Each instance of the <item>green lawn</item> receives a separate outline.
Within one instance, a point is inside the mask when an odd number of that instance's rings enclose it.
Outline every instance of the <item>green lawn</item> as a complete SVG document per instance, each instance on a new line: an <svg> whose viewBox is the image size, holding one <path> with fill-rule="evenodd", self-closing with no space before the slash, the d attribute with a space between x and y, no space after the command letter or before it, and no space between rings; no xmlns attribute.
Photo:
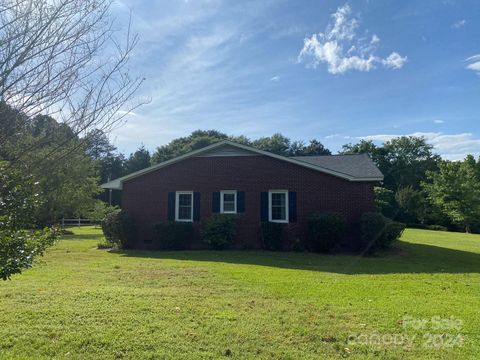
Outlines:
<svg viewBox="0 0 480 360"><path fill-rule="evenodd" d="M122 358L180 358L195 359L218 358L323 359L334 358L366 359L370 358L393 359L478 359L480 355L480 235L475 235L407 229L396 251L379 257L361 258L354 256L322 255L302 253L239 252L150 252L130 251L115 253L95 249L102 236L98 229L82 228L75 231L77 235L66 237L31 269L0 285L0 358L69 358L73 359ZM402 320L425 320L422 327ZM441 327L435 319L443 319ZM396 345L390 342L395 335Z"/></svg>

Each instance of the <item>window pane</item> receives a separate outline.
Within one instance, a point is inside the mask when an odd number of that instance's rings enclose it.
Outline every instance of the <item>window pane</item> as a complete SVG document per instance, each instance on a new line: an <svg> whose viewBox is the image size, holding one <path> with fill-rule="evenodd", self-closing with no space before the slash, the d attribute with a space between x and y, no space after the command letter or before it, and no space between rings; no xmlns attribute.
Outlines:
<svg viewBox="0 0 480 360"><path fill-rule="evenodd" d="M272 206L285 206L285 200L286 196L285 193L272 193Z"/></svg>
<svg viewBox="0 0 480 360"><path fill-rule="evenodd" d="M179 206L178 212L179 210L178 218L181 220L187 220L191 219L191 207L189 206Z"/></svg>
<svg viewBox="0 0 480 360"><path fill-rule="evenodd" d="M272 220L286 220L286 211L285 206L272 206L271 212L272 210Z"/></svg>
<svg viewBox="0 0 480 360"><path fill-rule="evenodd" d="M179 194L179 205L182 206L189 206L191 205L191 201L192 195L190 194Z"/></svg>
<svg viewBox="0 0 480 360"><path fill-rule="evenodd" d="M234 212L235 210L235 203L233 202L224 202L224 204L223 208L224 212Z"/></svg>
<svg viewBox="0 0 480 360"><path fill-rule="evenodd" d="M224 194L224 202L231 202L235 201L235 194L231 193L226 193L228 194Z"/></svg>

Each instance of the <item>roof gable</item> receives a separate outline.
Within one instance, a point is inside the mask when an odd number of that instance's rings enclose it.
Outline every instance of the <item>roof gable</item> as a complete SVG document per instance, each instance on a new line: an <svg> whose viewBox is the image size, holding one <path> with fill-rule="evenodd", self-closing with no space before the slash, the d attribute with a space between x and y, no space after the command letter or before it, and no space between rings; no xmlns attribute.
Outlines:
<svg viewBox="0 0 480 360"><path fill-rule="evenodd" d="M232 142L228 140L222 141L163 162L106 183L101 185L102 188L122 190L122 183L126 181L181 161L191 157L218 156L248 156L263 155L291 163L342 178L349 181L379 181L383 180L383 176L367 155L347 155L343 156L337 155L330 156L286 157L261 150L245 145ZM355 157L362 158L362 161L349 161L341 160L345 157ZM338 164L343 161L345 164Z"/></svg>

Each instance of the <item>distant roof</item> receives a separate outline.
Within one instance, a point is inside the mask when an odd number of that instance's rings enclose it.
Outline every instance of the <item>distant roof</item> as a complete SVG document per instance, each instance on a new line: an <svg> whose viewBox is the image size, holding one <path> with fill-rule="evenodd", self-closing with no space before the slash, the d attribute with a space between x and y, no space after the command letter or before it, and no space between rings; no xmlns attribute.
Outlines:
<svg viewBox="0 0 480 360"><path fill-rule="evenodd" d="M349 154L347 155L336 155L314 156L297 156L291 158L324 168L358 178L383 178L383 175L367 154Z"/></svg>
<svg viewBox="0 0 480 360"><path fill-rule="evenodd" d="M351 155L302 156L296 157L286 157L227 140L224 140L166 161L111 181L101 185L102 188L109 189L122 189L123 182L189 158L197 156L234 156L235 150L237 154L264 155L335 176L350 181L383 181L383 176L367 154Z"/></svg>

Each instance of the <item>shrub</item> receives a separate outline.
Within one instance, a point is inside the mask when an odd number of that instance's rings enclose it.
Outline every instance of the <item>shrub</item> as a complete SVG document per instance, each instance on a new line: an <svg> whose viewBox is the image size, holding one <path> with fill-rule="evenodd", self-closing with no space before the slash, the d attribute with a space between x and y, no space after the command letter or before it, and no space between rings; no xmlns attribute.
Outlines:
<svg viewBox="0 0 480 360"><path fill-rule="evenodd" d="M402 234L405 229L405 224L387 219L386 227L383 236L383 242L379 245L383 248L387 248L390 247L392 243L400 238Z"/></svg>
<svg viewBox="0 0 480 360"><path fill-rule="evenodd" d="M160 250L184 250L190 247L190 244L193 237L193 227L192 223L186 223L169 221L171 222L158 223L154 226L153 247Z"/></svg>
<svg viewBox="0 0 480 360"><path fill-rule="evenodd" d="M231 246L233 242L235 236L236 230L236 222L237 220L235 216L222 214L223 215L214 215L208 219L204 225L202 233L202 238L204 242L208 244L214 249L218 250L227 248Z"/></svg>
<svg viewBox="0 0 480 360"><path fill-rule="evenodd" d="M308 220L308 242L310 250L318 252L328 252L330 251L343 240L346 229L346 223L345 219L341 214L333 213L315 213L310 216Z"/></svg>
<svg viewBox="0 0 480 360"><path fill-rule="evenodd" d="M119 211L108 214L102 222L102 228L106 241L114 246L125 249L132 248L135 243L136 237L136 228L134 220L131 216L122 211Z"/></svg>
<svg viewBox="0 0 480 360"><path fill-rule="evenodd" d="M276 251L282 250L282 243L284 224L279 223L267 222L263 222L261 225L261 235L262 245L264 249Z"/></svg>
<svg viewBox="0 0 480 360"><path fill-rule="evenodd" d="M365 250L369 253L373 253L380 249L385 249L391 246L391 245L395 240L399 239L405 228L405 224L393 221L385 217L379 213L370 212L363 215L361 221L361 228L363 244L363 250Z"/></svg>

